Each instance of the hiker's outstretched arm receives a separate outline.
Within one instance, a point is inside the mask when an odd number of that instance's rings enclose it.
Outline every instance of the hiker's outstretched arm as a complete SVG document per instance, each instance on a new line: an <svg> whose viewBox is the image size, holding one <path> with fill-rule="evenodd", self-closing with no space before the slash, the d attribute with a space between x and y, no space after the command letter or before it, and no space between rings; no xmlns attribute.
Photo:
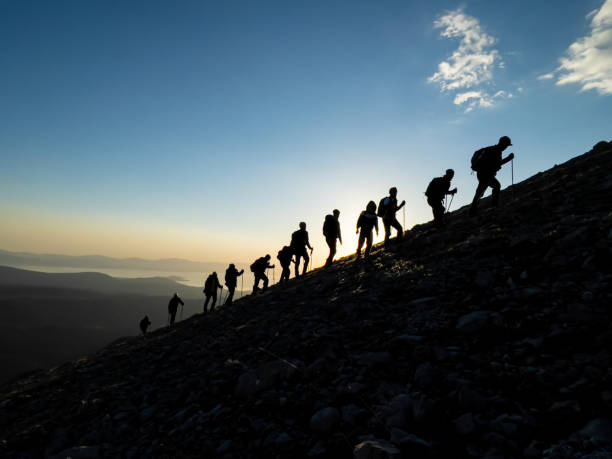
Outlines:
<svg viewBox="0 0 612 459"><path fill-rule="evenodd" d="M514 153L510 153L507 157L503 159L501 163L502 165L514 159Z"/></svg>

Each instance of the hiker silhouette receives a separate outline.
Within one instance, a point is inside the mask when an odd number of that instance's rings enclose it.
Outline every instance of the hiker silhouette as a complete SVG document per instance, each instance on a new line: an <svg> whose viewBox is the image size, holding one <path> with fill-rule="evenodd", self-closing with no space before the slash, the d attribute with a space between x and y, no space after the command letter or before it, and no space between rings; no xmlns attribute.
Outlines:
<svg viewBox="0 0 612 459"><path fill-rule="evenodd" d="M206 314L209 301L212 299L212 303L211 305L210 312L213 312L214 310L217 298L217 289L222 289L223 287L219 282L216 272L211 273L206 280L205 285L203 291L205 295L205 300L203 308L203 313Z"/></svg>
<svg viewBox="0 0 612 459"><path fill-rule="evenodd" d="M279 283L282 283L288 281L290 276L290 266L293 259L293 252L290 246L285 246L277 253L277 258L282 268L282 271Z"/></svg>
<svg viewBox="0 0 612 459"><path fill-rule="evenodd" d="M437 177L431 180L425 192L428 203L432 208L434 219L434 225L440 228L445 226L444 217L445 208L442 202L446 195L454 195L457 191L457 187L449 191L451 181L454 176L454 170L450 169L447 169L445 175L441 177Z"/></svg>
<svg viewBox="0 0 612 459"><path fill-rule="evenodd" d="M244 269L240 271L236 269L234 264L230 264L226 271L225 276L225 284L228 289L228 296L226 300L225 305L231 305L233 301L233 298L237 283L237 278L244 273Z"/></svg>
<svg viewBox="0 0 612 459"><path fill-rule="evenodd" d="M472 156L471 165L472 169L477 172L478 185L470 208L469 215L473 216L477 214L478 202L485 192L488 187L492 187L492 207L497 207L499 201L499 197L501 185L499 181L495 178L497 171L501 169L502 165L512 160L515 157L513 153L502 159L502 153L507 147L512 145L511 140L508 136L501 136L497 145L486 147L476 151Z"/></svg>
<svg viewBox="0 0 612 459"><path fill-rule="evenodd" d="M401 209L405 205L405 201L398 205L397 198L397 187L392 187L389 191L389 196L382 199L379 203L377 215L382 218L385 232L384 246L388 247L392 226L397 232L397 238L400 239L403 237L403 230L395 215L397 211Z"/></svg>
<svg viewBox="0 0 612 459"><path fill-rule="evenodd" d="M302 274L303 276L307 271L308 264L310 260L306 247L310 249L311 253L313 249L310 244L305 222L300 222L299 227L300 229L291 234L291 246L293 253L296 257L295 262L295 277L299 277L299 270L300 258L304 259Z"/></svg>
<svg viewBox="0 0 612 459"><path fill-rule="evenodd" d="M265 292L268 286L269 281L266 275L266 270L269 268L274 268L274 265L270 265L268 261L272 258L268 253L265 257L261 257L256 260L250 267L251 271L253 272L255 277L253 289L252 294L256 294L259 289L258 285L260 280L264 281L263 282L263 287L262 292Z"/></svg>
<svg viewBox="0 0 612 459"><path fill-rule="evenodd" d="M168 304L168 312L170 316L169 321L169 325L173 325L175 321L176 312L177 312L179 304L183 307L184 303L181 298L176 294L178 293L174 293L173 297L170 300Z"/></svg>
<svg viewBox="0 0 612 459"><path fill-rule="evenodd" d="M379 231L378 224L378 217L376 213L376 204L374 201L370 201L367 205L365 210L361 212L358 218L356 226L356 234L359 233L358 245L356 255L358 260L361 256L361 249L365 241L367 241L365 252L365 259L369 259L370 253L373 243L373 229L375 228L377 236Z"/></svg>
<svg viewBox="0 0 612 459"><path fill-rule="evenodd" d="M148 315L145 315L143 319L141 320L139 324L141 332L144 335L142 336L146 335L148 329L151 324Z"/></svg>
<svg viewBox="0 0 612 459"><path fill-rule="evenodd" d="M336 253L336 245L337 239L342 246L342 240L339 219L340 212L338 209L334 209L332 214L326 215L323 226L323 233L330 251L330 252L325 264L326 267L330 266Z"/></svg>

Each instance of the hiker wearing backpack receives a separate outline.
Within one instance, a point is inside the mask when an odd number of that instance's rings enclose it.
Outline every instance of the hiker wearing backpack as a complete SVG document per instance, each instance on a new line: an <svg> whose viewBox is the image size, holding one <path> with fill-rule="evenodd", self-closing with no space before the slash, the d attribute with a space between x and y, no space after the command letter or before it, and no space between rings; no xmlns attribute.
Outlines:
<svg viewBox="0 0 612 459"><path fill-rule="evenodd" d="M146 316L140 321L139 326L141 331L144 337L146 334L148 329L151 324L150 319L149 321L148 315L144 315Z"/></svg>
<svg viewBox="0 0 612 459"><path fill-rule="evenodd" d="M437 227L444 227L444 215L445 209L442 203L446 195L453 195L457 192L457 188L449 190L451 181L454 176L454 171L451 169L447 169L445 175L441 177L437 177L431 180L425 192L428 203L432 208L434 219L434 225Z"/></svg>
<svg viewBox="0 0 612 459"><path fill-rule="evenodd" d="M338 239L342 246L342 240L340 226L338 218L341 212L337 209L333 209L333 214L326 215L323 226L323 235L324 235L328 246L330 250L330 253L326 261L325 266L327 267L331 265L336 251L336 242Z"/></svg>
<svg viewBox="0 0 612 459"><path fill-rule="evenodd" d="M269 268L274 268L274 265L270 265L268 260L272 259L268 253L265 257L261 257L256 260L250 267L251 271L254 273L255 279L252 293L256 294L259 288L258 287L259 281L262 280L263 282L263 287L262 292L265 292L268 286L269 281L266 275L266 270Z"/></svg>
<svg viewBox="0 0 612 459"><path fill-rule="evenodd" d="M291 241L291 246L293 253L296 257L295 262L295 277L299 277L299 269L300 259L303 258L304 262L302 273L303 276L307 271L308 264L310 259L306 248L310 249L311 253L313 249L309 243L308 231L306 231L306 222L300 222L299 229L292 234Z"/></svg>
<svg viewBox="0 0 612 459"><path fill-rule="evenodd" d="M225 284L228 289L228 296L225 303L226 306L232 304L233 300L234 293L237 285L237 278L244 273L244 269L240 271L237 270L234 264L230 264L226 271L225 276Z"/></svg>
<svg viewBox="0 0 612 459"><path fill-rule="evenodd" d="M360 259L361 255L361 249L366 240L365 259L369 259L370 252L373 244L373 235L372 230L376 228L376 234L377 236L379 231L378 224L378 217L376 213L376 204L374 201L370 201L367 205L365 210L361 212L356 225L356 234L359 233L358 245L355 258Z"/></svg>
<svg viewBox="0 0 612 459"><path fill-rule="evenodd" d="M179 304L184 307L184 303L180 297L179 298L176 292L170 300L168 305L169 321L169 325L173 325L175 321L176 312L177 312Z"/></svg>
<svg viewBox="0 0 612 459"><path fill-rule="evenodd" d="M514 154L510 153L506 158L502 158L502 153L507 147L512 145L510 138L507 136L502 136L497 145L486 147L476 151L473 155L471 161L471 169L477 172L478 186L468 215L473 216L477 214L478 201L483 195L488 187L492 187L492 206L497 207L499 199L501 184L495 177L497 172L501 169L502 165L510 161L514 158Z"/></svg>
<svg viewBox="0 0 612 459"><path fill-rule="evenodd" d="M279 283L285 282L289 280L290 274L290 266L293 258L293 254L292 250L290 246L285 246L277 253L277 258L279 261L282 268L281 279L280 277Z"/></svg>
<svg viewBox="0 0 612 459"><path fill-rule="evenodd" d="M204 288L205 300L203 309L203 313L206 314L209 301L212 299L212 304L210 310L213 313L217 298L217 288L222 289L223 287L219 282L216 272L213 272L206 280Z"/></svg>
<svg viewBox="0 0 612 459"><path fill-rule="evenodd" d="M395 228L397 232L397 238L400 239L403 237L403 230L396 218L396 212L402 208L405 204L405 200L400 204L397 203L397 187L392 187L389 191L389 196L382 199L379 203L377 215L382 218L385 231L384 247L389 247L389 240L391 233L391 227Z"/></svg>

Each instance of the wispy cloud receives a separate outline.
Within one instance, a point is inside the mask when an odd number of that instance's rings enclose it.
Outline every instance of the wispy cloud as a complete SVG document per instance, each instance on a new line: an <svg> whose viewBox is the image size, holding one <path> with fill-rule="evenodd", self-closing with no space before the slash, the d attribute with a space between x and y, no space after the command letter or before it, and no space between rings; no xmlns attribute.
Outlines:
<svg viewBox="0 0 612 459"><path fill-rule="evenodd" d="M460 40L459 46L447 60L441 62L438 66L438 70L427 81L431 83L439 83L442 91L451 91L463 89L473 89L456 95L454 101L455 105L467 104L466 113L478 106L486 108L493 106L495 100L504 97L513 97L504 91L492 96L482 89L476 87L482 84L491 82L493 78L493 70L496 66L503 67L504 65L497 50L493 48L496 39L484 31L478 19L466 14L461 9L444 14L434 22L434 27L441 30L440 35L445 38Z"/></svg>
<svg viewBox="0 0 612 459"><path fill-rule="evenodd" d="M586 17L590 22L590 34L577 40L569 46L565 56L560 59L560 64L555 71L538 77L542 80L557 78L556 85L577 84L581 85L581 91L594 90L603 95L612 95L612 0L605 0L601 8L590 12Z"/></svg>
<svg viewBox="0 0 612 459"><path fill-rule="evenodd" d="M492 95L482 91L469 91L457 94L452 102L456 105L466 104L465 113L469 113L477 107L485 108L489 108L493 107L496 101L502 99L508 99L514 97L512 93L501 90Z"/></svg>

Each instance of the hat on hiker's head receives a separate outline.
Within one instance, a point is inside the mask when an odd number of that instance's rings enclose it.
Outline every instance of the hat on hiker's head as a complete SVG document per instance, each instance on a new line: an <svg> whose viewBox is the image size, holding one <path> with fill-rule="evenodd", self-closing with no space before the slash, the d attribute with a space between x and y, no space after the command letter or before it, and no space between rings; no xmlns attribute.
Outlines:
<svg viewBox="0 0 612 459"><path fill-rule="evenodd" d="M235 268L235 266L233 263L229 265L229 267L234 268Z"/></svg>
<svg viewBox="0 0 612 459"><path fill-rule="evenodd" d="M447 169L446 171L446 175L454 175L454 170L452 169Z"/></svg>
<svg viewBox="0 0 612 459"><path fill-rule="evenodd" d="M340 211L338 209L334 209L332 213L336 216L340 214Z"/></svg>
<svg viewBox="0 0 612 459"><path fill-rule="evenodd" d="M389 194L392 194L397 193L397 188L395 187L393 187L389 189Z"/></svg>
<svg viewBox="0 0 612 459"><path fill-rule="evenodd" d="M305 229L306 228L306 224L305 222L301 222L300 221L299 226L301 229Z"/></svg>
<svg viewBox="0 0 612 459"><path fill-rule="evenodd" d="M272 257L268 254L266 254L265 258L268 259L270 259Z"/></svg>
<svg viewBox="0 0 612 459"><path fill-rule="evenodd" d="M502 145L510 146L512 145L511 140L508 136L501 136L499 140L499 144L504 144Z"/></svg>

